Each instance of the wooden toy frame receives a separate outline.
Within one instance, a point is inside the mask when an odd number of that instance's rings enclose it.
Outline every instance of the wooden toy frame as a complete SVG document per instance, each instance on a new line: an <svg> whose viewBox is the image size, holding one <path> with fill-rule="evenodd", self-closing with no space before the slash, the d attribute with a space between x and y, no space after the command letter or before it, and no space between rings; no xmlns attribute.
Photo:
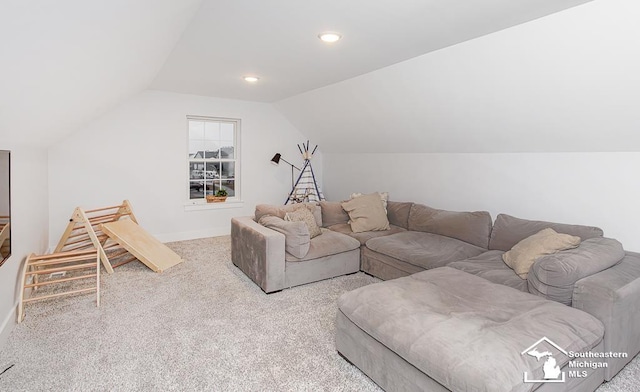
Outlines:
<svg viewBox="0 0 640 392"><path fill-rule="evenodd" d="M92 292L96 292L96 306L100 306L100 260L99 253L97 249L69 252L65 252L42 255L30 254L25 261L22 272L20 299L18 306L18 317L17 322L20 323L24 320L24 305L29 302L59 297L61 296L81 293ZM79 281L86 279L95 279L95 285L78 289L74 289L53 294L38 296L34 296L39 287L48 285ZM88 271L86 270L95 270L95 273L84 273L65 278L53 278L52 274L71 271L75 273ZM51 279L44 281L40 281L40 276L47 274L52 275ZM31 288L31 296L25 299L25 291ZM27 276L33 276L32 282L28 282Z"/></svg>

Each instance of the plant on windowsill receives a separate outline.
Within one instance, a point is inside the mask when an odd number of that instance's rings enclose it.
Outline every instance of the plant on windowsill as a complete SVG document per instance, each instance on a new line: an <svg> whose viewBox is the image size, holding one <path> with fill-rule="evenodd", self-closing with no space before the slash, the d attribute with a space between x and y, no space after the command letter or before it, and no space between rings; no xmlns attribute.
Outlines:
<svg viewBox="0 0 640 392"><path fill-rule="evenodd" d="M206 199L208 203L225 202L227 198L228 195L226 190L222 189L220 189L214 194L216 195L208 195L207 194Z"/></svg>

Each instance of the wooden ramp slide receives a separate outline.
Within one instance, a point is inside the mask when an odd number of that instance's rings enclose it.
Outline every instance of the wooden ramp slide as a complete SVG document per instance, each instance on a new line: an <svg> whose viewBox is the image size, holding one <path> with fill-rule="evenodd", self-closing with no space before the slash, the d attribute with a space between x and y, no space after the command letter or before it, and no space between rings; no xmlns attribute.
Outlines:
<svg viewBox="0 0 640 392"><path fill-rule="evenodd" d="M77 207L74 211L67 227L54 252L65 252L88 249L97 249L99 253L101 262L108 273L113 273L113 269L137 259L141 261L154 271L160 272L182 261L180 257L163 244L155 239L138 225L130 203L125 199L121 205L119 205L88 210ZM122 222L129 222L112 226L111 229L104 230L105 225Z"/></svg>
<svg viewBox="0 0 640 392"><path fill-rule="evenodd" d="M102 231L151 269L156 272L161 272L183 261L178 255L165 245L152 236L136 223L131 220L120 220L114 222L106 223L101 225Z"/></svg>

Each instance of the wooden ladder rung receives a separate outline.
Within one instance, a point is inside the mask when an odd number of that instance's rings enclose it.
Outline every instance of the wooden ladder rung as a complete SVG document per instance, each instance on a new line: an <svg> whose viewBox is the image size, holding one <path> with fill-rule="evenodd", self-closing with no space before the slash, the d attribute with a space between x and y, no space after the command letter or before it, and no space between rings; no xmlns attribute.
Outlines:
<svg viewBox="0 0 640 392"><path fill-rule="evenodd" d="M111 209L118 209L124 206L122 205L115 205L117 206L112 206L99 208L88 210L83 211L87 214L93 213L96 212L103 211Z"/></svg>
<svg viewBox="0 0 640 392"><path fill-rule="evenodd" d="M90 268L96 268L95 263L86 263L88 264L83 264L64 267L45 269L41 270L29 271L26 272L26 275L40 275L72 270L78 270Z"/></svg>
<svg viewBox="0 0 640 392"><path fill-rule="evenodd" d="M82 244L71 247L66 247L68 246L63 247L62 251L75 251L89 249L95 249L95 247L92 242L88 244Z"/></svg>
<svg viewBox="0 0 640 392"><path fill-rule="evenodd" d="M28 284L23 287L27 288L38 287L52 284L59 283L74 281L83 279L92 278L97 278L97 274L92 274L88 275L84 275L80 276L61 279L57 280L38 282L39 283Z"/></svg>
<svg viewBox="0 0 640 392"><path fill-rule="evenodd" d="M29 258L31 260L41 260L59 258L70 256L87 255L91 254L95 256L97 255L97 249L91 250L78 251L68 252L60 252L51 254L41 255L35 255Z"/></svg>
<svg viewBox="0 0 640 392"><path fill-rule="evenodd" d="M24 303L32 302L33 301L46 299L58 297L65 295L67 295L88 292L95 292L99 290L99 288L97 287L90 287L92 288L81 289L65 292L54 294L46 295L38 297L33 297L26 299L23 300Z"/></svg>
<svg viewBox="0 0 640 392"><path fill-rule="evenodd" d="M122 266L138 259L134 256L131 256L131 257L125 260L126 261L119 262L113 265L113 268L116 268Z"/></svg>
<svg viewBox="0 0 640 392"><path fill-rule="evenodd" d="M97 255L91 255L87 256L68 257L61 259L50 259L42 261L30 262L29 265L32 266L39 267L55 265L61 264L72 263L94 259Z"/></svg>

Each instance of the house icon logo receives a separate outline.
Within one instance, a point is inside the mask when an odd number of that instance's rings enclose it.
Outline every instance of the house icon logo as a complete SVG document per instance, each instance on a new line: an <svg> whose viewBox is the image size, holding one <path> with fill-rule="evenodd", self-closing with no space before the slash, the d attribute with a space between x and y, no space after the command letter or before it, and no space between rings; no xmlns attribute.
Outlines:
<svg viewBox="0 0 640 392"><path fill-rule="evenodd" d="M544 343L549 346L551 346L559 351L564 355L569 356L565 350L555 343L546 337L543 337L522 352L520 354L534 357L538 362L544 358L543 371L544 376L543 379L530 379L528 373L524 371L524 383L561 383L565 382L565 372L561 371L558 362L551 351L540 349L539 346Z"/></svg>

